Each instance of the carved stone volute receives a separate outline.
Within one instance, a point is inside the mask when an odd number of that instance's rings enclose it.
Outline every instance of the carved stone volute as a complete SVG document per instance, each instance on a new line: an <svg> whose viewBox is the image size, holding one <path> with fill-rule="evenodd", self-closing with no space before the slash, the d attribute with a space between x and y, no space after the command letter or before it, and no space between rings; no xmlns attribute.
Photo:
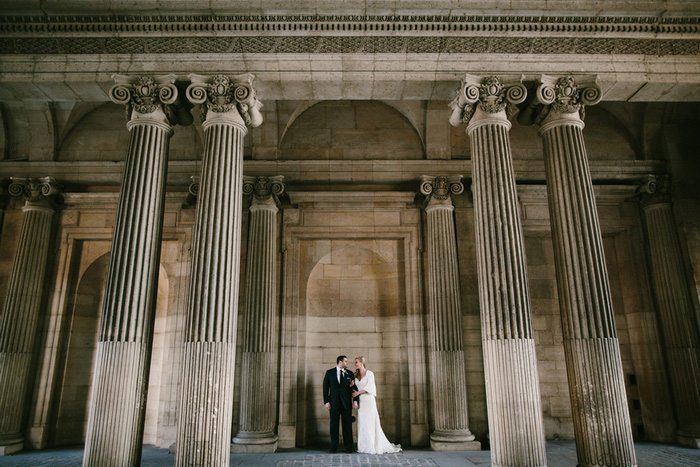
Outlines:
<svg viewBox="0 0 700 467"><path fill-rule="evenodd" d="M450 176L435 176L421 175L420 192L426 197L424 204L426 208L438 206L452 206L452 196L461 194L464 190L464 186L461 180L464 176L460 175Z"/></svg>
<svg viewBox="0 0 700 467"><path fill-rule="evenodd" d="M189 74L191 83L188 87L186 93L188 100L192 103L201 105L202 118L203 122L210 118L210 113L219 114L227 114L236 109L246 126L258 127L263 119L260 110L263 104L257 99L255 90L252 84L254 77L251 73L230 77L223 75L216 75L211 77L194 74Z"/></svg>
<svg viewBox="0 0 700 467"><path fill-rule="evenodd" d="M560 114L572 114L577 113L582 121L585 117L585 106L597 104L602 98L601 88L596 84L596 76L578 77L568 76L558 77L542 75L533 100L532 104L537 107L537 111L533 113L533 120L535 124L542 124L550 113L554 111Z"/></svg>
<svg viewBox="0 0 700 467"><path fill-rule="evenodd" d="M174 108L178 103L178 90L175 85L176 75L172 74L154 77L145 75L139 76L128 76L116 74L112 76L116 84L110 89L110 98L114 103L126 105L126 115L129 122L141 119L149 119L173 125L177 123L177 116Z"/></svg>
<svg viewBox="0 0 700 467"><path fill-rule="evenodd" d="M266 204L275 206L279 206L279 197L284 191L284 183L283 185L284 176L273 176L269 177L261 176L257 177L247 176L243 176L243 195L252 195L253 199L253 205L262 205Z"/></svg>
<svg viewBox="0 0 700 467"><path fill-rule="evenodd" d="M460 87L455 98L450 104L452 111L450 122L453 126L458 126L464 123L469 123L477 108L488 114L496 114L505 110L508 119L515 113L516 105L524 101L527 95L527 91L520 78L516 79L502 79L497 76L490 76L483 78L467 74Z"/></svg>
<svg viewBox="0 0 700 467"><path fill-rule="evenodd" d="M13 196L22 196L25 201L25 206L43 207L52 208L56 202L60 191L60 186L52 177L34 178L21 178L11 177L11 182L8 188L9 194Z"/></svg>
<svg viewBox="0 0 700 467"><path fill-rule="evenodd" d="M637 187L636 194L643 208L656 204L671 202L672 188L671 179L670 175L660 175L658 176L650 175Z"/></svg>

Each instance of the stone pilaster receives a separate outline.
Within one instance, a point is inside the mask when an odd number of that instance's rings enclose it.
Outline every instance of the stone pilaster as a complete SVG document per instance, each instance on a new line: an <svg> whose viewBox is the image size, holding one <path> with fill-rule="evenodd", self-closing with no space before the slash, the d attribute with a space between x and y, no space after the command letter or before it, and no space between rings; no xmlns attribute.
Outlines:
<svg viewBox="0 0 700 467"><path fill-rule="evenodd" d="M58 186L52 178L46 177L41 179L12 178L8 191L12 196L24 196L23 218L6 297L0 320L0 455L12 454L22 449L24 445L23 429L25 404L27 399L30 368L33 354L35 337L51 240L52 220L55 210L51 200L58 192Z"/></svg>
<svg viewBox="0 0 700 467"><path fill-rule="evenodd" d="M6 207L6 203L5 196L6 192L5 187L5 183L3 179L0 179L0 241L1 239L2 230L4 218L4 211Z"/></svg>
<svg viewBox="0 0 700 467"><path fill-rule="evenodd" d="M468 75L452 105L453 113L450 121L454 126L467 121L470 139L473 169L474 214L486 388L492 464L496 466L546 466L545 445L540 394L522 228L508 132L511 126L507 114L512 114L514 105L523 101L526 96L525 87L517 81L507 85L495 77L480 79Z"/></svg>
<svg viewBox="0 0 700 467"><path fill-rule="evenodd" d="M263 120L252 84L253 75L207 77L190 74L192 83L187 90L187 97L193 104L201 104L205 144L200 180L193 240L190 281L185 329L183 363L178 411L177 445L175 459L175 465L229 465L233 397L240 253L242 202L243 138L247 131L247 125L258 126Z"/></svg>
<svg viewBox="0 0 700 467"><path fill-rule="evenodd" d="M233 440L232 452L274 452L277 448L277 436L274 431L276 425L277 375L276 367L278 322L277 303L277 273L276 269L278 248L277 219L278 206L276 196L282 193L284 189L282 176L270 177L244 177L243 194L252 195L250 211L245 283L246 296L244 321L239 431Z"/></svg>
<svg viewBox="0 0 700 467"><path fill-rule="evenodd" d="M176 102L178 96L174 75L158 77L130 77L115 75L116 84L109 93L113 102L126 105L127 125L130 136L117 210L109 262L96 354L83 461L83 465L136 465L140 464L156 301L157 295L169 141L175 119L170 105Z"/></svg>
<svg viewBox="0 0 700 467"><path fill-rule="evenodd" d="M434 430L430 436L431 447L435 450L479 450L480 445L468 428L467 393L462 336L460 288L453 205L450 196L461 194L464 189L460 176L451 177L423 175L421 179L420 192L426 196L426 242L428 269L427 297L430 326L430 377L432 388Z"/></svg>
<svg viewBox="0 0 700 467"><path fill-rule="evenodd" d="M679 239L677 233L672 209L670 189L670 180L668 176L656 177L651 176L638 189L644 215L651 268L652 283L658 312L659 322L663 335L663 346L668 368L678 427L677 435L679 444L700 449L700 340L692 302L684 267Z"/></svg>
<svg viewBox="0 0 700 467"><path fill-rule="evenodd" d="M630 466L636 463L621 360L599 222L583 136L583 106L597 103L601 97L600 88L592 81L575 82L571 77L553 78L543 76L535 97L542 106L536 121L541 125L539 133L543 140L548 197L566 361L579 466L598 466L607 465Z"/></svg>

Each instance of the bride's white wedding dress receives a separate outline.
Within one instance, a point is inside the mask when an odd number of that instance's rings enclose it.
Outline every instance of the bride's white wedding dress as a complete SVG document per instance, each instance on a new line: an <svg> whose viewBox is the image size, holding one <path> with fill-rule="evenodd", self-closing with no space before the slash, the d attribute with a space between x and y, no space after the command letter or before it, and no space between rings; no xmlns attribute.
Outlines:
<svg viewBox="0 0 700 467"><path fill-rule="evenodd" d="M376 386L373 372L368 370L365 376L360 380L355 380L357 390L365 390L367 394L361 394L358 413L358 423L357 448L358 452L368 454L375 454L394 453L402 451L400 445L395 445L389 442L381 427L379 416L376 403Z"/></svg>

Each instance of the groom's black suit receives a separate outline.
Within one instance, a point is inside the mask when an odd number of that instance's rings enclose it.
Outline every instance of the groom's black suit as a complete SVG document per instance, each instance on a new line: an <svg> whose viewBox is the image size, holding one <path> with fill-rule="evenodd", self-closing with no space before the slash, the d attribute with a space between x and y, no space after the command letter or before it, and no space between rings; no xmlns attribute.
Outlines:
<svg viewBox="0 0 700 467"><path fill-rule="evenodd" d="M326 372L323 384L323 392L324 404L330 403L330 422L331 450L337 449L339 439L339 420L342 415L342 424L344 444L347 451L352 451L353 446L352 423L352 406L353 402L352 395L355 386L350 386L350 382L354 380L354 376L352 372L348 370L343 370L341 375L340 382L338 382L337 367L334 367ZM354 400L359 402L359 396Z"/></svg>

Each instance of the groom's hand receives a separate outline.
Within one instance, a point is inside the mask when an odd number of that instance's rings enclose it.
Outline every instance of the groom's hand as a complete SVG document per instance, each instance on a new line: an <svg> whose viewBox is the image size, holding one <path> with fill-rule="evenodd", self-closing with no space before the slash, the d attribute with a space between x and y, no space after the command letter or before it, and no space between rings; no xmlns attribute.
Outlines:
<svg viewBox="0 0 700 467"><path fill-rule="evenodd" d="M353 402L353 407L354 409L358 409L359 405L357 402Z"/></svg>
<svg viewBox="0 0 700 467"><path fill-rule="evenodd" d="M331 407L330 403L326 403L325 406L327 411L330 411Z"/></svg>

